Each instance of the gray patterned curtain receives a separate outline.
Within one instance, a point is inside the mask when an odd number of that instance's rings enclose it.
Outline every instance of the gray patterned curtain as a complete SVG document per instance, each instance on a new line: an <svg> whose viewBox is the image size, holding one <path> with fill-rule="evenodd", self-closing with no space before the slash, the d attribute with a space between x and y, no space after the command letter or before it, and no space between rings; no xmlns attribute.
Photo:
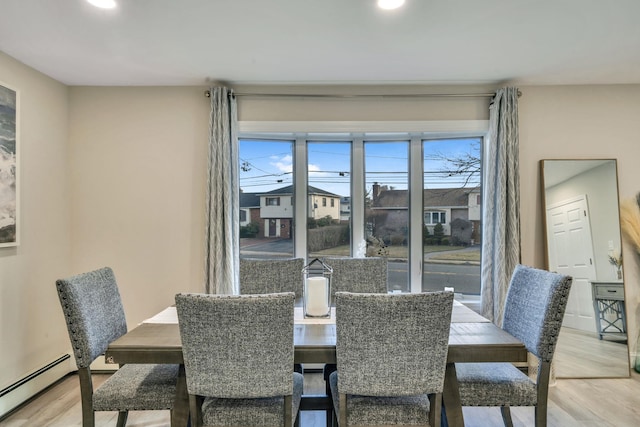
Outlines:
<svg viewBox="0 0 640 427"><path fill-rule="evenodd" d="M227 294L239 294L239 208L238 173L237 106L235 97L232 90L224 87L214 87L210 89L211 111L209 127L210 133L208 165L207 195L206 206L205 289L206 293Z"/></svg>
<svg viewBox="0 0 640 427"><path fill-rule="evenodd" d="M481 274L482 286L481 296L483 315L498 325L502 324L504 304L511 275L515 267L520 261L519 145L518 136L518 89L510 87L498 90L490 107L489 138L485 147L483 233L483 250Z"/></svg>

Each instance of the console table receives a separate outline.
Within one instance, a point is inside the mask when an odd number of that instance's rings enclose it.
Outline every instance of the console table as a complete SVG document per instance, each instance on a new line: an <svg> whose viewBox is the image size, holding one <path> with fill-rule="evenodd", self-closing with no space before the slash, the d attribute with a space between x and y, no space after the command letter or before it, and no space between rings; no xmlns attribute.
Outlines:
<svg viewBox="0 0 640 427"><path fill-rule="evenodd" d="M600 341L605 336L620 340L626 340L627 338L625 305L624 300L624 289L622 281L591 281L592 286L593 304L595 312L596 328Z"/></svg>

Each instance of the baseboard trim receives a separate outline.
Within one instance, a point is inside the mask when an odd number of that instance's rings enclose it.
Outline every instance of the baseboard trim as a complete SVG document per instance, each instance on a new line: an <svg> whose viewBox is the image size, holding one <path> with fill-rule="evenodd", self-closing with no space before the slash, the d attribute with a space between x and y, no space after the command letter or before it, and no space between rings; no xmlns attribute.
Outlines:
<svg viewBox="0 0 640 427"><path fill-rule="evenodd" d="M70 363L70 355L66 354L29 374L1 390L0 391L0 419L5 415L35 395L71 372Z"/></svg>

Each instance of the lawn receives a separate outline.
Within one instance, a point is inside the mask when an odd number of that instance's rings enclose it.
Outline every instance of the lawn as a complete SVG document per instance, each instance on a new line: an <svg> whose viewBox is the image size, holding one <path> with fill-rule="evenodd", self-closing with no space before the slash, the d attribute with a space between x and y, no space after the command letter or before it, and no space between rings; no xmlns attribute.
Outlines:
<svg viewBox="0 0 640 427"><path fill-rule="evenodd" d="M465 261L480 261L480 250L458 251L466 248L463 246L434 246L424 246L424 253L440 253L429 258L433 259L440 260ZM350 256L350 248L348 244L322 250L311 255L315 256ZM388 258L407 258L408 246L388 246Z"/></svg>

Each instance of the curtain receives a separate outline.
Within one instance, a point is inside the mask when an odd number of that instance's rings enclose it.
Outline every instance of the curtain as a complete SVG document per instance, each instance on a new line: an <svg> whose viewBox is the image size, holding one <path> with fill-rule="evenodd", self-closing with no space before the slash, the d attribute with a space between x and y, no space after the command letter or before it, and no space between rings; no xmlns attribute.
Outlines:
<svg viewBox="0 0 640 427"><path fill-rule="evenodd" d="M489 137L485 148L483 232L481 278L482 287L481 296L483 315L498 325L502 324L504 304L511 275L515 267L520 261L519 145L518 136L518 89L510 87L498 90L490 107Z"/></svg>
<svg viewBox="0 0 640 427"><path fill-rule="evenodd" d="M206 293L227 294L239 294L239 208L238 173L237 104L232 90L224 87L212 87L210 91L211 107L209 131L208 176L207 182L205 252L205 289Z"/></svg>

